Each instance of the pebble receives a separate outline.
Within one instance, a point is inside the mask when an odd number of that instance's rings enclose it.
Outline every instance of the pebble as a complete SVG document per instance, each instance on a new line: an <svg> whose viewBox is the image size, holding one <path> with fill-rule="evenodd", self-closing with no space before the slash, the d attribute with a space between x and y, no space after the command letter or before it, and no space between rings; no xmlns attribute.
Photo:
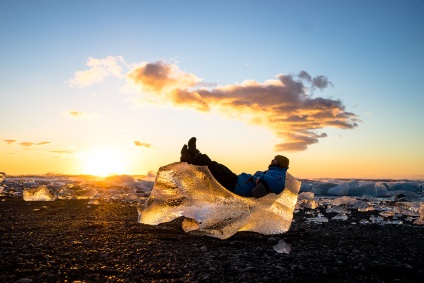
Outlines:
<svg viewBox="0 0 424 283"><path fill-rule="evenodd" d="M248 272L253 270L256 268L252 267L248 266L250 267L246 267L246 268L242 270L242 273Z"/></svg>

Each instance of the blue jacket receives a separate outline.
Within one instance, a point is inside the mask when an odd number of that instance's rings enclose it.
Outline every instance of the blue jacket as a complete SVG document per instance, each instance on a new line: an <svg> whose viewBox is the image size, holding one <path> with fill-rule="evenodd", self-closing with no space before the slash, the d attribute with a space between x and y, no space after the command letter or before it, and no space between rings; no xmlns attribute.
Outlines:
<svg viewBox="0 0 424 283"><path fill-rule="evenodd" d="M285 187L285 180L287 168L282 168L275 166L270 166L268 170L263 172L258 171L253 175L245 173L241 173L238 177L237 183L234 192L239 195L248 197L252 197L251 191L256 185L256 179L259 178L261 182L265 182L268 187L273 193L278 194L282 192Z"/></svg>

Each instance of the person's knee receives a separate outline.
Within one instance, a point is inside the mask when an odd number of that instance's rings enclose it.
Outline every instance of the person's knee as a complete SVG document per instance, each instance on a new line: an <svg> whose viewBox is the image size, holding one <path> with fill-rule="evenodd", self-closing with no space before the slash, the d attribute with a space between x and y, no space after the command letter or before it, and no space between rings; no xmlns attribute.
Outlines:
<svg viewBox="0 0 424 283"><path fill-rule="evenodd" d="M268 194L269 193L267 189L264 185L264 184L260 182L259 184L254 187L251 191L252 195L256 198L260 198Z"/></svg>

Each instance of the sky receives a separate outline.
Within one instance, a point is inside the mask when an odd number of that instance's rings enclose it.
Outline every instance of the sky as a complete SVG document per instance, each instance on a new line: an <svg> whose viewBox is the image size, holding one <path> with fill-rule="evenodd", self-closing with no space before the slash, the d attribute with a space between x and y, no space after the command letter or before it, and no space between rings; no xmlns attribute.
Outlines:
<svg viewBox="0 0 424 283"><path fill-rule="evenodd" d="M123 174L138 175L155 174L160 167L179 160L181 148L193 136L197 137L197 148L236 173L264 171L276 154L285 155L290 159L289 173L299 178L357 178L424 179L424 111L424 1L359 0L351 1L328 0L272 1L163 1L46 1L0 0L0 171L10 175L59 173L64 174Z"/></svg>

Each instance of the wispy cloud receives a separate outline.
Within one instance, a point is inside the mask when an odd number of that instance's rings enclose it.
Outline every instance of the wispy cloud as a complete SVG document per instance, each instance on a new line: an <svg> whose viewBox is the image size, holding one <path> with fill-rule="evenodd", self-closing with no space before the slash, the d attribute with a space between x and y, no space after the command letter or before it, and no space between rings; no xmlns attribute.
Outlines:
<svg viewBox="0 0 424 283"><path fill-rule="evenodd" d="M53 150L49 151L50 153L61 154L73 154L74 152L75 151L67 150Z"/></svg>
<svg viewBox="0 0 424 283"><path fill-rule="evenodd" d="M30 142L20 142L20 146L21 145L25 147L30 147L34 145L36 143Z"/></svg>
<svg viewBox="0 0 424 283"><path fill-rule="evenodd" d="M66 115L68 115L75 119L87 120L88 119L95 119L100 118L101 115L98 113L94 113L96 112L91 113L83 111L75 110L68 110L67 112L66 110Z"/></svg>
<svg viewBox="0 0 424 283"><path fill-rule="evenodd" d="M7 139L9 140L3 140L8 144L12 144L16 142L16 140L11 140Z"/></svg>
<svg viewBox="0 0 424 283"><path fill-rule="evenodd" d="M49 144L52 142L47 141L44 141L40 142L20 142L19 144L23 146L28 148L34 146L40 146Z"/></svg>
<svg viewBox="0 0 424 283"><path fill-rule="evenodd" d="M148 143L135 140L134 142L133 140L134 145L138 147L142 147L150 149L152 148L152 145Z"/></svg>
<svg viewBox="0 0 424 283"><path fill-rule="evenodd" d="M127 64L121 56L109 56L102 59L98 59L89 57L86 64L90 69L75 72L74 76L69 82L70 86L77 87L83 87L88 86L94 83L99 83L103 81L105 77L114 77L123 78L123 66Z"/></svg>
<svg viewBox="0 0 424 283"><path fill-rule="evenodd" d="M274 146L276 151L299 151L306 150L308 146L317 143L328 135L323 130L328 127L344 129L351 129L357 127L360 120L356 114L345 110L345 107L341 100L314 96L316 90L324 90L334 85L324 76L320 75L314 77L305 71L295 74L280 74L273 78L264 82L248 80L241 83L221 86L202 83L202 79L193 74L182 71L176 64L169 64L159 61L160 62L138 64L128 71L125 77L129 85L128 89L137 89L138 95L143 103L154 103L173 106L191 108L201 112L217 111L230 117L241 120L254 125L258 125L270 128L282 141ZM107 60L118 62L121 57L117 57L113 60L109 57L98 61Z"/></svg>

